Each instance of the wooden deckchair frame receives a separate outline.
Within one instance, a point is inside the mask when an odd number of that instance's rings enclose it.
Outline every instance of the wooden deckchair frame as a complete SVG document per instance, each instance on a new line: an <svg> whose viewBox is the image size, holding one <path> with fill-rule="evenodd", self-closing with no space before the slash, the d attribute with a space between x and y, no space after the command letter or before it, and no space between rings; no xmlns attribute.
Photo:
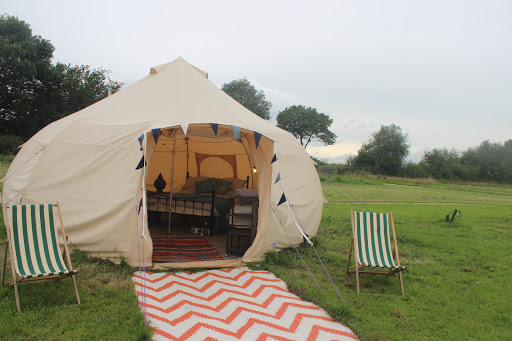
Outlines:
<svg viewBox="0 0 512 341"><path fill-rule="evenodd" d="M17 310L20 312L20 305L17 284L23 282L33 282L35 281L52 279L59 280L71 276L76 296L77 304L81 304L74 275L80 271L78 270L73 270L71 262L69 250L67 242L61 210L59 201L52 205L57 208L63 241L65 258L67 263L68 269L71 273L51 275L44 275L42 276L25 278L17 273L14 261L13 247L11 246L12 242L10 223L11 216L6 220L7 224L6 228L7 232L7 238L5 248L4 259L1 280L1 285L8 284L14 286L15 298ZM4 281L7 257L7 249L9 249L10 262L11 262L12 281ZM8 210L12 205L6 205L8 215L13 214ZM57 229L54 225L55 233ZM30 206L29 204L24 206Z"/></svg>
<svg viewBox="0 0 512 341"><path fill-rule="evenodd" d="M381 275L390 276L398 272L400 283L402 296L404 296L404 288L403 284L402 271L407 269L407 266L401 266L400 261L394 222L392 213L388 214L390 220L394 243L394 250L392 253L394 256L394 263L399 268L388 268L372 266L367 266L360 261L359 256L358 243L354 241L357 237L356 225L354 217L357 212L351 210L352 235L353 234L350 247L346 273L350 275L356 273L356 279L357 293L360 294L360 286L359 275L362 274ZM366 267L370 267L376 269L390 269L387 271L378 271L380 270L372 271L362 271L360 270ZM352 250L354 250L354 262L355 268L350 270L350 265L352 254Z"/></svg>

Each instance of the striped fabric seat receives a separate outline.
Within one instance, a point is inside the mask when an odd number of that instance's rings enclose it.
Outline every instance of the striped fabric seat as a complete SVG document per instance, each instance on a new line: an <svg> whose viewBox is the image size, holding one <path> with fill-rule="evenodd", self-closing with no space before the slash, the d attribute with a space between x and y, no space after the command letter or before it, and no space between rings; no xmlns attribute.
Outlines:
<svg viewBox="0 0 512 341"><path fill-rule="evenodd" d="M53 204L41 204L37 205L11 205L11 217L10 231L13 255L16 274L23 278L28 278L70 274L79 272L75 270L68 270L62 257L62 253L59 244L57 240L58 234L54 221L53 208Z"/></svg>
<svg viewBox="0 0 512 341"><path fill-rule="evenodd" d="M384 213L354 212L358 247L358 260L359 264L369 267L373 267L395 269L401 269L405 267L395 265L392 253L390 241L389 224L388 214Z"/></svg>
<svg viewBox="0 0 512 341"><path fill-rule="evenodd" d="M383 213L357 212L351 211L351 217L353 237L351 243L347 265L347 274L356 274L356 280L357 292L360 293L360 283L359 278L360 274L381 275L389 276L398 273L402 294L404 294L402 271L407 269L407 266L401 266L399 255L394 222L392 213ZM350 269L350 265L352 254L354 250L354 269ZM391 242L391 235L393 238L393 245Z"/></svg>

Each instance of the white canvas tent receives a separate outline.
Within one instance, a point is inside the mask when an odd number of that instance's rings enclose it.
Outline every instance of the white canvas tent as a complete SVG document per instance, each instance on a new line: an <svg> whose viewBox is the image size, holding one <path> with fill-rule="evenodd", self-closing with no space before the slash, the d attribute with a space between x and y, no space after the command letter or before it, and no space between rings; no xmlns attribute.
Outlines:
<svg viewBox="0 0 512 341"><path fill-rule="evenodd" d="M245 179L253 166L258 169L257 177L251 180L251 187L257 188L259 198L258 231L254 242L240 260L211 261L193 264L187 263L180 266L236 266L259 259L268 250L291 246L290 240L280 224L282 222L294 243L302 242L303 238L295 223L290 223L290 209L287 203L292 203L296 216L309 236L315 236L321 218L323 198L319 179L309 156L291 134L278 128L244 108L207 79L207 74L180 58L173 62L152 68L148 76L117 93L91 106L47 126L26 142L12 163L5 178L2 197L3 203L47 203L60 201L70 244L97 256L115 259L121 255L134 267L144 260L145 266L151 266L152 245L151 236L147 228L147 215L137 211L146 186L150 189L157 174L161 172L167 180L170 175L170 142L181 145L187 136L188 151L208 155L230 155L238 160L236 177ZM173 190L179 190L185 181L187 172L197 172L197 163L190 162L190 153L182 153L178 148L175 156ZM147 148L142 151L138 138L147 133ZM160 140L156 146L151 129L161 129ZM134 170L145 152L147 167ZM221 165L212 161L210 165L212 172L221 171ZM277 206L284 190L288 202ZM279 162L270 163L275 153ZM214 123L218 130L214 132L210 123ZM278 171L282 179L275 183Z"/></svg>

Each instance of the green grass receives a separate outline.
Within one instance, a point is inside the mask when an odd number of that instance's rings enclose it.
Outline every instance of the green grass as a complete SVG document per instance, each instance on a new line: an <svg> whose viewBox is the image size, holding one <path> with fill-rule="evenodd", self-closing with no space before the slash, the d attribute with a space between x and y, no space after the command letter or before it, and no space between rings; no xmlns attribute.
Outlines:
<svg viewBox="0 0 512 341"><path fill-rule="evenodd" d="M291 290L300 296L321 306L334 318L348 326L363 340L512 340L512 186L460 183L445 183L429 179L415 180L368 176L347 175L335 178L370 210L377 212L394 212L397 233L408 243L399 242L401 262L409 268L404 274L405 297L401 297L398 277L361 276L362 294L356 293L354 276L348 276L345 272L351 235L350 223L345 220L351 209L364 210L344 189L328 178L322 184L325 195L335 213L325 207L319 232L313 239L315 246L344 299L344 304L340 301L311 248L303 246L298 247L320 286L318 290L293 248L268 254L262 262L251 264L253 268L270 270L286 282ZM81 270L77 279L82 305L76 305L71 280L20 285L22 314L16 312L12 287L4 286L0 288L0 339L25 340L75 339L80 340L143 340L151 338L145 330L144 321L130 278L132 268L88 257L76 249L73 253L73 265ZM444 221L445 215L456 208L462 211L462 218L450 224ZM0 255L4 251L5 229L0 211ZM4 175L9 161L0 163L0 172Z"/></svg>
<svg viewBox="0 0 512 341"><path fill-rule="evenodd" d="M361 275L361 294L356 293L354 277L345 274L351 237L351 223L325 208L319 232L313 240L315 246L344 298L345 303L341 303L311 248L302 245L299 249L322 289L317 289L295 251L290 249L268 254L263 262L252 266L270 270L290 285L290 289L303 298L317 303L336 319L349 327L363 340L421 340L512 339L512 187L477 184L446 184L428 181L415 183L402 179L356 178L344 179L343 186L375 212L393 212L397 232L408 244L399 241L401 262L409 268L404 274L405 297L401 296L398 276L386 277ZM324 182L323 187L330 206L336 213L345 212L349 218L350 209L359 210L365 209L340 197L335 191L348 195L340 186ZM460 209L464 215L450 224L444 220L447 213L455 208Z"/></svg>
<svg viewBox="0 0 512 341"><path fill-rule="evenodd" d="M0 287L0 339L5 340L150 340L151 334L145 330L144 318L138 303L131 277L132 269L123 262L119 265L103 260L90 257L80 250L73 250L72 261L74 267L80 269L80 273L75 276L82 305L77 305L71 278L60 281L43 281L36 283L22 283L18 285L21 309L21 314L16 311L13 287L5 285ZM4 256L6 234L2 215L0 212L0 255ZM11 281L12 277L9 265L6 272L6 279Z"/></svg>

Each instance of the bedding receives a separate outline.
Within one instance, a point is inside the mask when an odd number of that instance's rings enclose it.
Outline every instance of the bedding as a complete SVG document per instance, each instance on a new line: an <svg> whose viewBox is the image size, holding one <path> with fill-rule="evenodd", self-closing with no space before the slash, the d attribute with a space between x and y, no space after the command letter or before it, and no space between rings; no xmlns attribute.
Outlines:
<svg viewBox="0 0 512 341"><path fill-rule="evenodd" d="M169 193L160 193L147 191L147 199L148 211L163 212L169 212L169 206L172 213L208 217L217 217L218 222L222 225L222 222L227 222L229 211L233 205L233 199L238 195L237 192L248 190L243 188L247 182L243 180L235 178L225 178L219 179L203 177L194 177L188 179L181 189L173 195L172 203L169 205ZM256 193L257 198L257 191L253 190L250 195ZM211 194L215 192L215 197ZM216 228L220 231L224 229Z"/></svg>

